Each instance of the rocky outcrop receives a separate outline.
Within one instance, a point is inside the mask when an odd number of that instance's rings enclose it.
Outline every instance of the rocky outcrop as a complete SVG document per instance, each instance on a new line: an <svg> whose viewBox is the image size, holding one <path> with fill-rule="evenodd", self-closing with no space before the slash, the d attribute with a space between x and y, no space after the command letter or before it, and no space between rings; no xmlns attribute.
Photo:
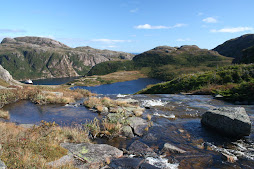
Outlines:
<svg viewBox="0 0 254 169"><path fill-rule="evenodd" d="M235 58L236 59L232 62L239 63L243 56L243 50L248 48L252 46L254 46L254 34L247 34L233 39L231 39L227 41L213 49L213 50L218 52L220 54L224 56L231 57Z"/></svg>
<svg viewBox="0 0 254 169"><path fill-rule="evenodd" d="M158 155L147 145L137 140L131 144L128 149L130 154L133 154L137 156L150 157L157 157Z"/></svg>
<svg viewBox="0 0 254 169"><path fill-rule="evenodd" d="M99 63L111 60L132 59L133 55L128 53L105 50L94 49L90 47L85 47L71 48L64 44L55 40L47 38L35 37L18 37L13 39L11 38L4 38L0 45L0 64L6 69L10 72L15 79L20 80L29 78L33 79L44 78L69 77L75 76L84 75L89 71L91 67Z"/></svg>
<svg viewBox="0 0 254 169"><path fill-rule="evenodd" d="M236 137L238 138L249 135L251 130L251 124L250 119L246 112L244 108L240 107L234 108L236 107L224 107L220 108L216 108L208 111L202 115L201 123L206 126L210 128L214 129L221 133L225 134L232 137Z"/></svg>
<svg viewBox="0 0 254 169"><path fill-rule="evenodd" d="M103 166L107 163L109 163L112 159L119 158L123 156L123 152L120 150L112 146L105 144L96 144L86 143L78 144L68 143L64 143L60 145L69 151L69 152L71 156L76 157L74 158L80 162L78 163L80 168L86 168L84 167L91 168L99 168ZM67 157L63 157L66 159L71 160Z"/></svg>
<svg viewBox="0 0 254 169"><path fill-rule="evenodd" d="M17 85L20 84L18 81L14 80L9 72L0 65L0 79L1 79L8 83L9 84L13 85Z"/></svg>

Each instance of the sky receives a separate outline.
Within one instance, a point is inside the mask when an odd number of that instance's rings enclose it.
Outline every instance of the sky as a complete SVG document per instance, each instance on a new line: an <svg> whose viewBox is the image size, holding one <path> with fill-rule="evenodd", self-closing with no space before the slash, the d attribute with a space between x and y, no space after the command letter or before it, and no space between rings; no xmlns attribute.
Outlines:
<svg viewBox="0 0 254 169"><path fill-rule="evenodd" d="M59 41L71 47L84 46L89 46L99 49L105 49L136 53L140 53L162 45L173 46L171 47L186 45L196 45L201 48L212 49L227 40L238 37L244 34L254 33L254 24L253 20L254 16L254 0L0 0L1 7L0 24L0 42L4 37L37 36L51 38Z"/></svg>

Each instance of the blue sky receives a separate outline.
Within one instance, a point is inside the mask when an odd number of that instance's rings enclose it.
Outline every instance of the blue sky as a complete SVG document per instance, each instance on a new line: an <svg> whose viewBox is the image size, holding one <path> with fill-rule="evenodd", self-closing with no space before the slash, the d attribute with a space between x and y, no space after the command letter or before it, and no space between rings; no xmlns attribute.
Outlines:
<svg viewBox="0 0 254 169"><path fill-rule="evenodd" d="M249 33L254 33L254 24L253 20L254 16L254 0L88 0L0 0L1 4L0 27L0 41L5 37L34 36L48 37L59 41L72 47L83 46L90 46L95 48L131 52L143 52L161 45L175 46L188 45L196 45L202 48L212 49L227 40Z"/></svg>

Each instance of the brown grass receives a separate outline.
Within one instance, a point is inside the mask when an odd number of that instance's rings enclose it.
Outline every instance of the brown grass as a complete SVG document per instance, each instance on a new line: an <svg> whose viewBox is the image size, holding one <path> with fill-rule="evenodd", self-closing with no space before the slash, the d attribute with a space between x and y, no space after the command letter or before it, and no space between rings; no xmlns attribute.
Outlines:
<svg viewBox="0 0 254 169"><path fill-rule="evenodd" d="M59 143L68 141L71 142L87 142L89 141L87 132L82 130L78 128L70 128L66 127L62 128L58 127L55 123L49 123L42 121L40 125L31 129L26 129L11 123L0 122L0 142L2 146L2 150L0 156L1 160L6 164L8 168L53 168L46 165L46 163L58 159L67 154L67 150L61 147ZM75 167L70 165L70 169ZM63 166L64 169L68 166Z"/></svg>
<svg viewBox="0 0 254 169"><path fill-rule="evenodd" d="M11 118L10 117L9 112L8 111L0 110L0 118L7 119Z"/></svg>

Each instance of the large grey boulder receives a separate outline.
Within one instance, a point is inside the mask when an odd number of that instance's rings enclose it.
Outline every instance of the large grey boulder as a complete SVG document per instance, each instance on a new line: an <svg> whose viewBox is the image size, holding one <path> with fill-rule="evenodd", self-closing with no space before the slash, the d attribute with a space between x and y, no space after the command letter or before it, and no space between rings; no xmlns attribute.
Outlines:
<svg viewBox="0 0 254 169"><path fill-rule="evenodd" d="M129 153L132 154L139 156L150 157L157 157L158 155L147 145L137 140L131 144L128 149Z"/></svg>
<svg viewBox="0 0 254 169"><path fill-rule="evenodd" d="M74 157L84 163L82 165L83 169L84 167L84 166L88 168L98 168L102 167L106 163L113 159L122 157L123 156L123 152L120 150L112 146L105 144L99 144L83 143L79 144L69 143L64 143L60 145L67 149Z"/></svg>
<svg viewBox="0 0 254 169"><path fill-rule="evenodd" d="M10 84L14 85L21 84L21 83L13 79L13 78L9 72L5 69L1 66L3 65L0 65L0 79L4 80L5 81Z"/></svg>
<svg viewBox="0 0 254 169"><path fill-rule="evenodd" d="M243 107L224 107L220 108L217 108L209 110L205 113L202 116L201 123L204 125L217 130L218 131L232 137L237 137L247 136L250 134L251 128L251 123L250 119L245 110Z"/></svg>

